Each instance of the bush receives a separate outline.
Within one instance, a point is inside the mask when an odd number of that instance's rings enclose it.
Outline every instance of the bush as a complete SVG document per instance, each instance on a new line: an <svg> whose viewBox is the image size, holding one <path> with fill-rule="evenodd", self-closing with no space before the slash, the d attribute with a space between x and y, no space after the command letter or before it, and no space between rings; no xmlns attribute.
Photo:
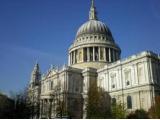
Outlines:
<svg viewBox="0 0 160 120"><path fill-rule="evenodd" d="M135 110L137 111L130 113L127 117L127 119L149 119L148 113L142 109L138 110Z"/></svg>
<svg viewBox="0 0 160 120"><path fill-rule="evenodd" d="M155 103L149 110L149 114L151 118L153 118L160 119L160 96L156 96L155 99Z"/></svg>

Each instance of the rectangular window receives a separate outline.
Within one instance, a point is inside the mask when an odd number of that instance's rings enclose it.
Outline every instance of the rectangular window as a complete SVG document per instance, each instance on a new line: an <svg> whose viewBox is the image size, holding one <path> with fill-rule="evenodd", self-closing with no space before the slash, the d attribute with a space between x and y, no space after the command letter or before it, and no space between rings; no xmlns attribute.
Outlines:
<svg viewBox="0 0 160 120"><path fill-rule="evenodd" d="M116 74L112 74L114 75L111 75L111 85L113 86L111 86L113 90L116 86Z"/></svg>
<svg viewBox="0 0 160 120"><path fill-rule="evenodd" d="M123 73L125 74L125 79L127 87L129 84L130 86L131 76L131 70L127 70Z"/></svg>
<svg viewBox="0 0 160 120"><path fill-rule="evenodd" d="M131 96L127 96L127 107L128 109L132 109L132 97Z"/></svg>

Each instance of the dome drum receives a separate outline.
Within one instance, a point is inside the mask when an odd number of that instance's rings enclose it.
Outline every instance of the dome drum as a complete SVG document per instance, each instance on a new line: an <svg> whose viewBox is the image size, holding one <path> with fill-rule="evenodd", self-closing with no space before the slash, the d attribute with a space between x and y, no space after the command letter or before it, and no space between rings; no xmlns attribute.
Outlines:
<svg viewBox="0 0 160 120"><path fill-rule="evenodd" d="M82 47L84 48L80 47L79 49L75 49L69 52L69 65L74 66L76 64L85 63L86 66L88 65L86 63L91 64L94 62L99 62L107 64L108 63L114 62L120 59L120 54L119 49L104 47L106 46L91 46L87 47ZM79 66L80 68L82 67L80 66ZM94 67L93 65L92 67Z"/></svg>

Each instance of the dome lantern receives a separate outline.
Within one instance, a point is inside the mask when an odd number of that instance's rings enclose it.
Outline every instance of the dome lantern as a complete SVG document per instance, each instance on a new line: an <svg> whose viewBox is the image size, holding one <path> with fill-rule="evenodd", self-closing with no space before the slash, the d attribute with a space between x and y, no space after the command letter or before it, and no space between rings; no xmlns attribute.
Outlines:
<svg viewBox="0 0 160 120"><path fill-rule="evenodd" d="M98 20L97 15L96 8L94 4L94 0L92 0L92 2L89 15L89 20Z"/></svg>

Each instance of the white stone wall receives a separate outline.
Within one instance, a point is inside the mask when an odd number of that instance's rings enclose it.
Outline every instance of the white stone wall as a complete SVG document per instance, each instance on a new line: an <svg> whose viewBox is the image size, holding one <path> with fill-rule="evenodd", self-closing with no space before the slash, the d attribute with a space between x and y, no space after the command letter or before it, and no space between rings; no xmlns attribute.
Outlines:
<svg viewBox="0 0 160 120"><path fill-rule="evenodd" d="M132 56L127 59L123 60L107 65L103 68L98 70L98 86L103 88L110 93L111 97L114 98L114 97L118 99L125 104L127 104L127 96L130 95L132 99L132 110L143 108L143 109L147 110L150 108L153 101L154 95L154 89L151 84L158 84L160 85L158 82L160 78L158 70L160 69L159 64L160 62L158 58L151 53L149 52L143 52L139 54Z"/></svg>

